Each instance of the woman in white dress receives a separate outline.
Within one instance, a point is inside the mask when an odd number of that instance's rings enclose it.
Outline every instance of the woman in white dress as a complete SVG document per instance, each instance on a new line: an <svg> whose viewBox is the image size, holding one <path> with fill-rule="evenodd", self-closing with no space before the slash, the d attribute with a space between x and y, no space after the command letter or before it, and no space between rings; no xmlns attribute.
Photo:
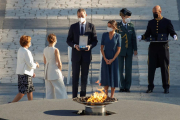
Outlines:
<svg viewBox="0 0 180 120"><path fill-rule="evenodd" d="M66 99L67 97L66 87L65 87L63 79L64 79L64 75L63 77L61 70L62 70L62 63L61 63L59 50L55 47L54 47L57 42L57 39L55 35L53 34L49 34L47 40L49 42L49 46L47 46L44 50L44 56L45 72L45 76L46 94L46 98L49 99Z"/></svg>

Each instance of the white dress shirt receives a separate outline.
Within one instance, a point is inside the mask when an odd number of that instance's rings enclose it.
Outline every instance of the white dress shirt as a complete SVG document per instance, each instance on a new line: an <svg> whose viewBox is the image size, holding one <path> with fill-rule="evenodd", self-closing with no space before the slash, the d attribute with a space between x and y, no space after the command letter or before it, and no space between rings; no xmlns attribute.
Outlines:
<svg viewBox="0 0 180 120"><path fill-rule="evenodd" d="M38 64L34 63L33 57L31 51L30 51L27 49L23 47L20 47L17 54L17 63L16 74L24 75L25 74L31 76L33 76L34 72L34 68L35 70L37 65Z"/></svg>
<svg viewBox="0 0 180 120"><path fill-rule="evenodd" d="M125 23L122 21L123 26L127 28L128 23Z"/></svg>

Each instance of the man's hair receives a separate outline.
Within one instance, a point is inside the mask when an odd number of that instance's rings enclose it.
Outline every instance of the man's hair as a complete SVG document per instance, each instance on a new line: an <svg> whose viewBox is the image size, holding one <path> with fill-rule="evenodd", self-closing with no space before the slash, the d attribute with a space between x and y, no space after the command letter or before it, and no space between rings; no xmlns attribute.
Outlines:
<svg viewBox="0 0 180 120"><path fill-rule="evenodd" d="M77 13L84 12L86 13L85 9L81 8L77 10Z"/></svg>

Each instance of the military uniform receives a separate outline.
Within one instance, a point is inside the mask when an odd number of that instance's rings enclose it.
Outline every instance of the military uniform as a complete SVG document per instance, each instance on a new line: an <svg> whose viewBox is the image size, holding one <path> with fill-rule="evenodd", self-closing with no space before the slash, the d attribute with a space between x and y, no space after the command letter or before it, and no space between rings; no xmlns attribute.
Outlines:
<svg viewBox="0 0 180 120"><path fill-rule="evenodd" d="M133 24L131 23L127 23L127 28L124 26L122 22L118 22L117 24L118 30L116 32L120 34L121 34L121 51L118 57L119 61L120 76L121 86L120 84L120 89L127 89L129 90L131 85L132 77L132 59L134 51L137 51L137 47L136 36ZM124 66L124 60L125 62L125 77L123 76Z"/></svg>
<svg viewBox="0 0 180 120"><path fill-rule="evenodd" d="M149 85L148 86L148 90L153 90L154 86L154 77L155 71L157 67L161 67L162 81L164 90L165 89L169 89L170 84L169 73L169 47L168 42L151 42L149 46L148 57L148 81ZM142 40L147 39L151 37L151 38L155 39L155 41L159 40L159 36L161 36L166 35L168 40L169 33L173 38L173 35L177 35L174 30L173 26L170 20L167 19L163 17L160 19L154 19L150 20L148 24L147 29L144 35L142 35Z"/></svg>

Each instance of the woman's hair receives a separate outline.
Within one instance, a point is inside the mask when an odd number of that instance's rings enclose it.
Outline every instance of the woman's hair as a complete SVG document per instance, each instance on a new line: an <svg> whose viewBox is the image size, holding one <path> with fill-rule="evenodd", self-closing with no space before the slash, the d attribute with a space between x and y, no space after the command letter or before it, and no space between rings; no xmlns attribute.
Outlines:
<svg viewBox="0 0 180 120"><path fill-rule="evenodd" d="M108 23L112 25L116 30L118 29L117 26L117 22L114 20L110 20Z"/></svg>
<svg viewBox="0 0 180 120"><path fill-rule="evenodd" d="M49 34L47 38L48 42L51 44L55 42L56 42L56 35L54 34Z"/></svg>
<svg viewBox="0 0 180 120"><path fill-rule="evenodd" d="M31 37L26 35L22 35L24 36L21 36L20 41L19 41L21 46L24 47L28 45L28 43L32 42L31 41Z"/></svg>
<svg viewBox="0 0 180 120"><path fill-rule="evenodd" d="M125 17L125 16L121 11L120 14L121 18L122 16Z"/></svg>

